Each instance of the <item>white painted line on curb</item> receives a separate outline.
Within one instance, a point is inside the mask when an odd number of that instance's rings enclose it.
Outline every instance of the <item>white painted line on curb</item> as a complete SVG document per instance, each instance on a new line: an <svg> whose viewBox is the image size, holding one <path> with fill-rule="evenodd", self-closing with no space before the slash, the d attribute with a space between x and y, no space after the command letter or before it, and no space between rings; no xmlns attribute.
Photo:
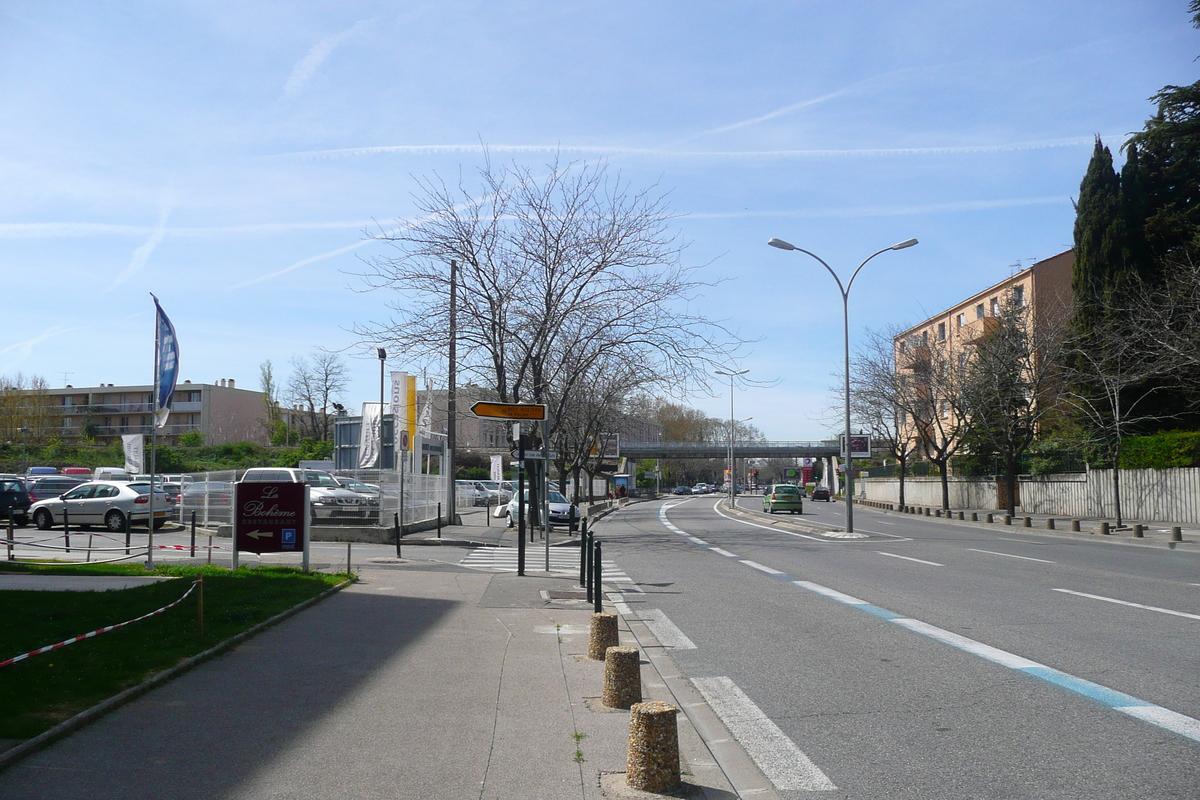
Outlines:
<svg viewBox="0 0 1200 800"><path fill-rule="evenodd" d="M1172 615L1193 619L1200 620L1200 615L1157 607L1113 598L1058 588L1051 588L1052 591L1084 597L1121 605Z"/></svg>
<svg viewBox="0 0 1200 800"><path fill-rule="evenodd" d="M972 548L966 548L971 551L995 555L1017 559L1052 564L1056 563L1056 562L1048 560L1021 556L993 551L983 550Z"/></svg>
<svg viewBox="0 0 1200 800"><path fill-rule="evenodd" d="M837 788L830 780L760 708L728 677L694 678L693 683L714 711L766 776L780 791L831 791Z"/></svg>
<svg viewBox="0 0 1200 800"><path fill-rule="evenodd" d="M891 553L880 551L874 551L881 555L905 560L928 565L941 567L946 565L938 563Z"/></svg>
<svg viewBox="0 0 1200 800"><path fill-rule="evenodd" d="M642 621L651 631L659 642L668 649L696 649L696 645L672 622L667 618L664 612L658 609L648 609L634 613L634 617Z"/></svg>

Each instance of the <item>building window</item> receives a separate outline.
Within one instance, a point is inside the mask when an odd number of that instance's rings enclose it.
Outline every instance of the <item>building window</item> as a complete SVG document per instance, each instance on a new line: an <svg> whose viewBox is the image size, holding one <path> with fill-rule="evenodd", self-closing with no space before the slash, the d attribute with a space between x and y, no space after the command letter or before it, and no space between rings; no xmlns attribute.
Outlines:
<svg viewBox="0 0 1200 800"><path fill-rule="evenodd" d="M1025 303L1025 296L1024 291L1025 287L1022 285L1018 285L1013 288L1012 299L1014 306L1018 308L1024 307Z"/></svg>
<svg viewBox="0 0 1200 800"><path fill-rule="evenodd" d="M929 334L928 330L922 332L922 345L927 346L929 339Z"/></svg>
<svg viewBox="0 0 1200 800"><path fill-rule="evenodd" d="M956 329L961 329L964 324L965 314L959 313L956 317Z"/></svg>
<svg viewBox="0 0 1200 800"><path fill-rule="evenodd" d="M976 319L983 319L985 316L985 306L981 303L976 306Z"/></svg>
<svg viewBox="0 0 1200 800"><path fill-rule="evenodd" d="M946 326L945 322L939 322L937 330L937 337L939 341L945 341L946 337Z"/></svg>
<svg viewBox="0 0 1200 800"><path fill-rule="evenodd" d="M1000 314L1000 306L998 298L991 298L991 313L993 317L998 317Z"/></svg>

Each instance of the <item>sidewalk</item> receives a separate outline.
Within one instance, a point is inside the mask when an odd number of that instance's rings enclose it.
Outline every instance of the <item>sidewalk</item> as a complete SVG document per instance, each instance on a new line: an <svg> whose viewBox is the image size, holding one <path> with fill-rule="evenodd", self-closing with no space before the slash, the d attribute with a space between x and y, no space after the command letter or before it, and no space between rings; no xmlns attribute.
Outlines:
<svg viewBox="0 0 1200 800"><path fill-rule="evenodd" d="M0 773L0 796L59 800L143 797L260 799L275 798L556 798L651 797L624 786L629 714L601 707L604 664L587 658L591 605L578 598L577 575L489 573L408 557L375 559L363 565L360 581L227 653L180 676ZM732 798L737 794L684 714L679 717L683 777L693 797ZM621 644L642 646L643 698L677 702L667 687L681 682L663 648L622 620ZM451 540L485 537L487 526L458 526L443 532Z"/></svg>

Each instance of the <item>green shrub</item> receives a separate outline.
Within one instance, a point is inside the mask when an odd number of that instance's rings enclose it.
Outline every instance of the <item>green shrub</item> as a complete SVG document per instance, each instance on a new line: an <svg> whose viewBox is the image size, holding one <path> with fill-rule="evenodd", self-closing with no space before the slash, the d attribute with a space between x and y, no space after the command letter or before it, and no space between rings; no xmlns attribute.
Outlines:
<svg viewBox="0 0 1200 800"><path fill-rule="evenodd" d="M1157 469L1193 467L1200 466L1200 431L1164 431L1152 435L1128 437L1123 440L1120 464L1121 469Z"/></svg>

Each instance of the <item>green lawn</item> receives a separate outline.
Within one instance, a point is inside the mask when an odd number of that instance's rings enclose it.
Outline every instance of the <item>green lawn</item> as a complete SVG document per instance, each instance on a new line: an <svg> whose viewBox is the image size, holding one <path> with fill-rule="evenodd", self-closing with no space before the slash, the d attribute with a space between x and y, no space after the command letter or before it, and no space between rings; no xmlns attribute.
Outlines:
<svg viewBox="0 0 1200 800"><path fill-rule="evenodd" d="M177 600L198 576L204 578L205 637L198 638L197 592L172 609L140 622L0 668L0 738L27 739L122 691L345 580L349 576L310 572L284 567L243 568L236 573L219 567L164 566L149 573L141 565L16 565L0 562L0 570L69 575L164 575L178 578L129 589L95 592L0 591L0 661L66 639L146 614Z"/></svg>

